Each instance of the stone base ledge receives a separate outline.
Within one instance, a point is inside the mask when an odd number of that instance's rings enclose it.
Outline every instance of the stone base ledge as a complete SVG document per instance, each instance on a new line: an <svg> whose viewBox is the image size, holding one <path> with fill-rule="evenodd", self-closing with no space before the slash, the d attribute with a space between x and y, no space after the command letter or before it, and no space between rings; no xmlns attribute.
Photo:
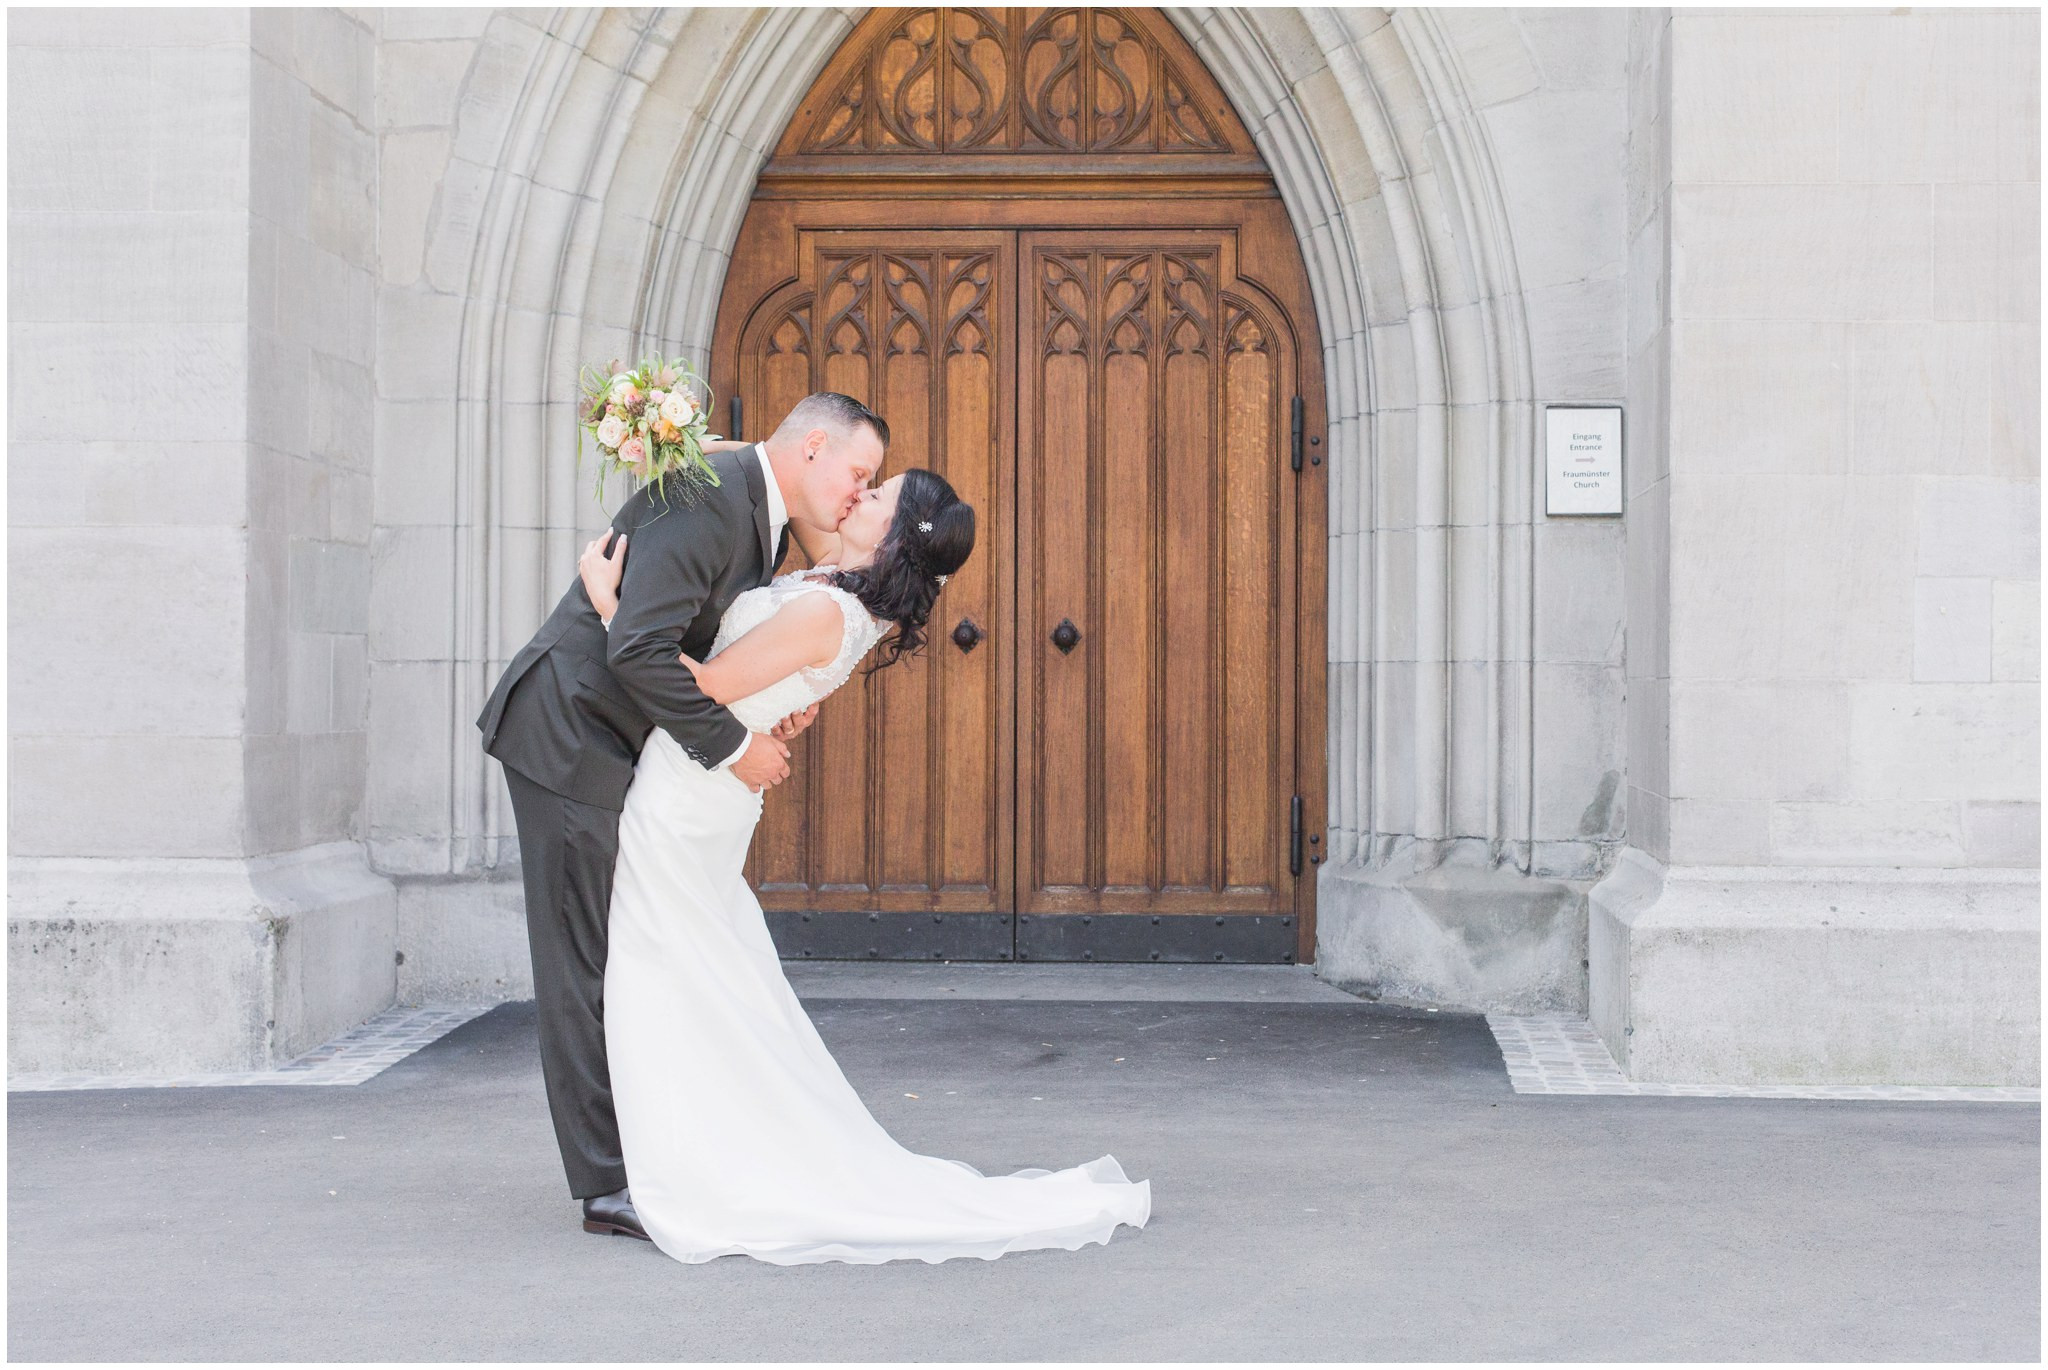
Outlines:
<svg viewBox="0 0 2048 1370"><path fill-rule="evenodd" d="M1622 1070L1633 1080L1709 1084L2036 1086L2040 1083L2040 874L2036 870L1804 867L1669 867L1630 847L1589 898L1589 1017Z"/></svg>
<svg viewBox="0 0 2048 1370"><path fill-rule="evenodd" d="M1503 1013L1586 1012L1586 893L1592 883L1524 874L1512 865L1489 865L1479 844L1408 843L1392 852L1382 865L1325 865L1318 874L1315 963L1317 976L1370 999Z"/></svg>
<svg viewBox="0 0 2048 1370"><path fill-rule="evenodd" d="M519 867L514 864L478 875L398 877L398 994L401 1003L479 1005L529 999L534 996L530 950L526 929L524 893Z"/></svg>
<svg viewBox="0 0 2048 1370"><path fill-rule="evenodd" d="M396 896L391 883L371 870L359 845L345 842L248 859L96 858L12 858L9 863L8 917L9 1073L72 1071L135 1075L274 1069L389 1007L396 992Z"/></svg>

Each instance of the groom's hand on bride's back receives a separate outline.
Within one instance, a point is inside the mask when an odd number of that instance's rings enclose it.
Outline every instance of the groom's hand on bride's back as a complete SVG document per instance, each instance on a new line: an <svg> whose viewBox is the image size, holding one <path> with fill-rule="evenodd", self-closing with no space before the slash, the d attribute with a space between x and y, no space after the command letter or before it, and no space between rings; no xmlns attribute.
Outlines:
<svg viewBox="0 0 2048 1370"><path fill-rule="evenodd" d="M786 779L790 773L788 761L789 749L785 743L773 736L763 733L750 734L749 744L745 753L731 763L731 772L752 790L757 793Z"/></svg>

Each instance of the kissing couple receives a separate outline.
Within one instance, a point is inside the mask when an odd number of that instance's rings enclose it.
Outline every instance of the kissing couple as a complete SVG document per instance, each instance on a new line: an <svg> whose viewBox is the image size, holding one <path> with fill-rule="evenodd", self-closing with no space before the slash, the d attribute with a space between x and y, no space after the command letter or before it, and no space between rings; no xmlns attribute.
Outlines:
<svg viewBox="0 0 2048 1370"><path fill-rule="evenodd" d="M986 1175L967 1163L906 1150L875 1121L826 1048L789 984L743 866L767 788L789 776L789 745L866 656L880 670L919 650L940 588L973 550L976 514L937 473L913 467L871 486L885 458L888 424L853 397L824 391L800 400L763 443L706 443L717 482L685 501L656 481L635 493L579 560L579 578L504 672L478 720L486 751L503 765L519 838L545 1090L572 1197L582 1200L585 1231L642 1237L684 1263L738 1253L778 1265L950 1258L1106 1242L1120 1222L1142 1228L1150 1217L1150 1181L1131 1182L1111 1155L1069 1168ZM812 569L776 575L794 535Z"/></svg>

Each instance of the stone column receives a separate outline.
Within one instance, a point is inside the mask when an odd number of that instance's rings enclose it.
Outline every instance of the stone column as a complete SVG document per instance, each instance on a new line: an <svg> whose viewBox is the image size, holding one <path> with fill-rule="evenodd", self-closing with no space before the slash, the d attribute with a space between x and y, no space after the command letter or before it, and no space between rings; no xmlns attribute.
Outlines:
<svg viewBox="0 0 2048 1370"><path fill-rule="evenodd" d="M25 10L10 23L11 515L10 1069L154 1072L268 1068L389 1005L394 993L394 895L368 868L360 841L366 718L375 144L368 131L376 39L363 20L336 10Z"/></svg>
<svg viewBox="0 0 2048 1370"><path fill-rule="evenodd" d="M1591 1016L1617 1058L1635 1078L1679 1081L2027 1084L2039 1082L2039 35L2035 12L1637 13L1632 31L1628 677L1630 847L1592 897Z"/></svg>

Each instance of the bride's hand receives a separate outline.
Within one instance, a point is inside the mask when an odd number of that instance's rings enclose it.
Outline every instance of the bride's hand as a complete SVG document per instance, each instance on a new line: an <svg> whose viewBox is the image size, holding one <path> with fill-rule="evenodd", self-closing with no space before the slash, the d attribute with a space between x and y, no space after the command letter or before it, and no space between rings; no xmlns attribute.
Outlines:
<svg viewBox="0 0 2048 1370"><path fill-rule="evenodd" d="M578 572L587 593L602 620L608 625L618 606L617 590L622 579L627 535L617 534L617 547L609 553L606 549L615 534L608 529L605 534L587 544L578 560Z"/></svg>

